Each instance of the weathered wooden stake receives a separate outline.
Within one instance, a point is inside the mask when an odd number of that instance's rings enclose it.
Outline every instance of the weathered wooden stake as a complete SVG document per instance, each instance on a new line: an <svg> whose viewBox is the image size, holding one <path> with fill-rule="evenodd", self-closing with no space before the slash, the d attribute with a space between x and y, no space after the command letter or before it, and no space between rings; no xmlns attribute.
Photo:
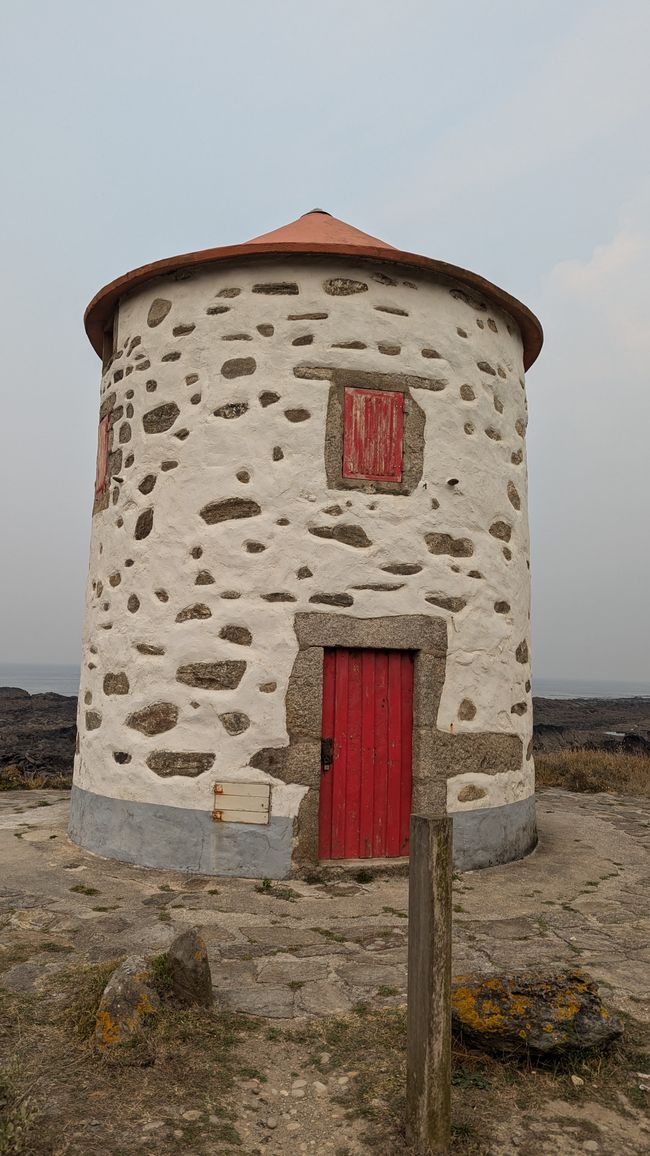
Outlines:
<svg viewBox="0 0 650 1156"><path fill-rule="evenodd" d="M407 1133L409 1142L418 1156L448 1156L450 1147L451 1053L451 940L452 906L452 819L447 817L435 818L413 814L410 831L408 968L407 1105Z"/></svg>

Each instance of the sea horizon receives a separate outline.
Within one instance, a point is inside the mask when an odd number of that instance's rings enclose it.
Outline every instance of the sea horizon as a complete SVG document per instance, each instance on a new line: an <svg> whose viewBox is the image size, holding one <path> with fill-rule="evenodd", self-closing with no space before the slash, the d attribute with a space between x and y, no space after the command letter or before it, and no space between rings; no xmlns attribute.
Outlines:
<svg viewBox="0 0 650 1156"><path fill-rule="evenodd" d="M52 692L68 696L78 696L80 677L80 666L75 664L31 663L0 663L0 688L11 687L25 690L31 694ZM565 699L582 698L613 698L650 697L650 681L624 680L568 679L563 678L533 677L533 697Z"/></svg>

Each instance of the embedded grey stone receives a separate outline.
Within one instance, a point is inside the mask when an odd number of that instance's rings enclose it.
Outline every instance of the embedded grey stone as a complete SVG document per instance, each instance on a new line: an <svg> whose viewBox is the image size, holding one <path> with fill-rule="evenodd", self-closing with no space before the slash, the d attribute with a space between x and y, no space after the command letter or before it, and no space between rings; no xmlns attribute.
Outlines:
<svg viewBox="0 0 650 1156"><path fill-rule="evenodd" d="M361 526L350 524L343 524L330 527L310 527L309 532L315 536L326 539L330 539L355 548L368 548L373 544Z"/></svg>
<svg viewBox="0 0 650 1156"><path fill-rule="evenodd" d="M113 673L108 673L104 676L103 683L103 691L105 695L121 695L129 693L129 681L125 672L115 672Z"/></svg>
<svg viewBox="0 0 650 1156"><path fill-rule="evenodd" d="M454 557L468 557L472 555L474 551L473 543L468 538L455 538L451 535L446 533L426 533L425 540L428 549L432 554L439 555L445 554Z"/></svg>
<svg viewBox="0 0 650 1156"><path fill-rule="evenodd" d="M485 373L496 376L496 372L494 368L488 363L484 361L480 361L482 362L477 362L477 365L480 370Z"/></svg>
<svg viewBox="0 0 650 1156"><path fill-rule="evenodd" d="M275 403L280 400L280 396L278 393L271 391L263 391L259 396L259 400L262 407L267 407Z"/></svg>
<svg viewBox="0 0 650 1156"><path fill-rule="evenodd" d="M195 585L205 585L214 584L215 580L211 573L206 570L201 570L198 574L195 580Z"/></svg>
<svg viewBox="0 0 650 1156"><path fill-rule="evenodd" d="M422 566L416 563L392 563L380 568L385 572L400 575L411 575L421 572Z"/></svg>
<svg viewBox="0 0 650 1156"><path fill-rule="evenodd" d="M219 632L219 637L235 644L246 646L250 646L252 642L252 635L246 626L232 625L224 625Z"/></svg>
<svg viewBox="0 0 650 1156"><path fill-rule="evenodd" d="M247 663L242 660L225 660L212 662L187 664L179 667L176 674L177 681L192 686L213 690L231 690L237 688L244 674Z"/></svg>
<svg viewBox="0 0 650 1156"><path fill-rule="evenodd" d="M244 712L238 711L231 711L219 715L220 720L228 734L234 736L238 735L246 731L250 725L250 719Z"/></svg>
<svg viewBox="0 0 650 1156"><path fill-rule="evenodd" d="M511 503L516 510L521 510L521 500L518 492L512 481L509 481L507 487L507 494Z"/></svg>
<svg viewBox="0 0 650 1156"><path fill-rule="evenodd" d="M299 423L308 420L311 416L310 412L303 408L292 408L284 411L285 418L293 423Z"/></svg>
<svg viewBox="0 0 650 1156"><path fill-rule="evenodd" d="M529 660L529 651L527 642L525 639L517 646L515 654L517 663L526 664Z"/></svg>
<svg viewBox="0 0 650 1156"><path fill-rule="evenodd" d="M208 606L201 603L197 603L184 608L176 616L176 622L184 622L196 619L206 619L211 617L212 613Z"/></svg>
<svg viewBox="0 0 650 1156"><path fill-rule="evenodd" d="M221 374L228 379L233 379L242 376L253 374L256 369L256 360L252 357L243 357L226 360L221 368Z"/></svg>
<svg viewBox="0 0 650 1156"><path fill-rule="evenodd" d="M195 777L210 770L215 760L215 754L210 752L175 751L158 750L151 753L146 760L146 765L157 774L162 777L167 777L178 775L189 777Z"/></svg>
<svg viewBox="0 0 650 1156"><path fill-rule="evenodd" d="M85 718L86 730L91 731L97 729L101 726L102 718L101 714L96 711L85 711Z"/></svg>
<svg viewBox="0 0 650 1156"><path fill-rule="evenodd" d="M147 735L154 735L165 732L177 725L179 711L177 706L171 703L163 702L156 702L128 716L125 724Z"/></svg>
<svg viewBox="0 0 650 1156"><path fill-rule="evenodd" d="M331 594L325 593L313 594L309 599L309 603L313 603L337 606L351 606L355 600L351 595L343 593L335 593Z"/></svg>
<svg viewBox="0 0 650 1156"><path fill-rule="evenodd" d="M141 513L137 519L134 532L134 539L141 540L147 537L152 532L154 513L153 508L149 508Z"/></svg>
<svg viewBox="0 0 650 1156"><path fill-rule="evenodd" d="M237 418L246 413L249 407L247 402L230 402L218 407L213 413L214 417L219 417L230 420Z"/></svg>
<svg viewBox="0 0 650 1156"><path fill-rule="evenodd" d="M346 296L360 293L368 290L368 285L364 282L347 278L332 278L324 281L322 286L325 293L334 296Z"/></svg>
<svg viewBox="0 0 650 1156"><path fill-rule="evenodd" d="M174 402L168 402L158 406L144 414L142 420L144 431L149 434L167 431L174 423L179 415L180 411L178 405Z"/></svg>
<svg viewBox="0 0 650 1156"><path fill-rule="evenodd" d="M460 597L449 596L438 594L428 594L424 597L427 602L453 612L459 612L466 607L466 600Z"/></svg>
<svg viewBox="0 0 650 1156"><path fill-rule="evenodd" d="M512 528L509 524L502 520L497 520L489 527L489 533L494 537L505 542L509 542L512 534Z"/></svg>
<svg viewBox="0 0 650 1156"><path fill-rule="evenodd" d="M464 721L470 721L476 716L476 707L472 700L466 698L461 701L458 711L458 718Z"/></svg>
<svg viewBox="0 0 650 1156"><path fill-rule="evenodd" d="M201 509L200 515L207 524L211 525L234 519L248 518L261 514L261 508L256 501L237 497L232 497L209 503Z"/></svg>
<svg viewBox="0 0 650 1156"><path fill-rule="evenodd" d="M274 282L270 283L260 283L253 285L252 292L255 293L269 295L295 295L299 293L299 288L296 282Z"/></svg>
<svg viewBox="0 0 650 1156"><path fill-rule="evenodd" d="M172 302L163 298L155 298L149 309L147 317L147 323L149 327L155 327L161 323L168 314L172 307Z"/></svg>
<svg viewBox="0 0 650 1156"><path fill-rule="evenodd" d="M150 493L153 489L156 483L156 474L147 474L138 485L139 491L145 495Z"/></svg>

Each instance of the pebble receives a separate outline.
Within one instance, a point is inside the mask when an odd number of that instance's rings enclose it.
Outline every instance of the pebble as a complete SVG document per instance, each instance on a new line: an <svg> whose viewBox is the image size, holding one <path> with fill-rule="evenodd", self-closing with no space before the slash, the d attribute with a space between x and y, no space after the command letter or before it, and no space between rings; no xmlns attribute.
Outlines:
<svg viewBox="0 0 650 1156"><path fill-rule="evenodd" d="M322 1095L326 1094L327 1090L327 1086L323 1083L321 1081L315 1080L312 1086L317 1095Z"/></svg>
<svg viewBox="0 0 650 1156"><path fill-rule="evenodd" d="M343 1076L338 1078L337 1082L339 1086L344 1086L348 1084L349 1082L349 1077L347 1076Z"/></svg>
<svg viewBox="0 0 650 1156"><path fill-rule="evenodd" d="M293 1087L291 1093L294 1098L302 1098L305 1096L305 1092L303 1088L297 1088Z"/></svg>
<svg viewBox="0 0 650 1156"><path fill-rule="evenodd" d="M303 1088L307 1086L307 1080L303 1079L297 1079L293 1081L292 1087L293 1089L298 1088Z"/></svg>
<svg viewBox="0 0 650 1156"><path fill-rule="evenodd" d="M580 1087L584 1086L585 1081L580 1077L576 1075L571 1075L571 1081L574 1087Z"/></svg>
<svg viewBox="0 0 650 1156"><path fill-rule="evenodd" d="M325 1065L329 1063L331 1058L331 1054L327 1052L324 1052L319 1055L319 1062L321 1065Z"/></svg>
<svg viewBox="0 0 650 1156"><path fill-rule="evenodd" d="M149 1131L164 1127L164 1121L153 1121L148 1123L143 1126L143 1131Z"/></svg>
<svg viewBox="0 0 650 1156"><path fill-rule="evenodd" d="M287 1132L294 1133L300 1130L300 1124L296 1122L292 1122L287 1125Z"/></svg>
<svg viewBox="0 0 650 1156"><path fill-rule="evenodd" d="M599 1145L596 1141L588 1140L583 1143L583 1150L591 1152L595 1152L599 1151Z"/></svg>
<svg viewBox="0 0 650 1156"><path fill-rule="evenodd" d="M267 1118L265 1122L265 1126L270 1129L275 1129L278 1124L278 1119L272 1116Z"/></svg>
<svg viewBox="0 0 650 1156"><path fill-rule="evenodd" d="M179 1139L183 1138L183 1133L182 1131L177 1129L178 1130L174 1130L173 1134L174 1138Z"/></svg>
<svg viewBox="0 0 650 1156"><path fill-rule="evenodd" d="M187 1121L192 1122L197 1121L202 1116L202 1112L199 1110L189 1110L182 1113L182 1118Z"/></svg>

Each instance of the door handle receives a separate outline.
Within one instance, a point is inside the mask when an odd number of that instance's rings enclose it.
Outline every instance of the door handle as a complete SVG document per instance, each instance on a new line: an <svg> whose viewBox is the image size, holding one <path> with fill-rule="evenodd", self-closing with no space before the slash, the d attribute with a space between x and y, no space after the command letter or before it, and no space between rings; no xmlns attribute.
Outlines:
<svg viewBox="0 0 650 1156"><path fill-rule="evenodd" d="M334 753L334 744L332 738L321 738L321 764L322 774L330 771L333 763Z"/></svg>

